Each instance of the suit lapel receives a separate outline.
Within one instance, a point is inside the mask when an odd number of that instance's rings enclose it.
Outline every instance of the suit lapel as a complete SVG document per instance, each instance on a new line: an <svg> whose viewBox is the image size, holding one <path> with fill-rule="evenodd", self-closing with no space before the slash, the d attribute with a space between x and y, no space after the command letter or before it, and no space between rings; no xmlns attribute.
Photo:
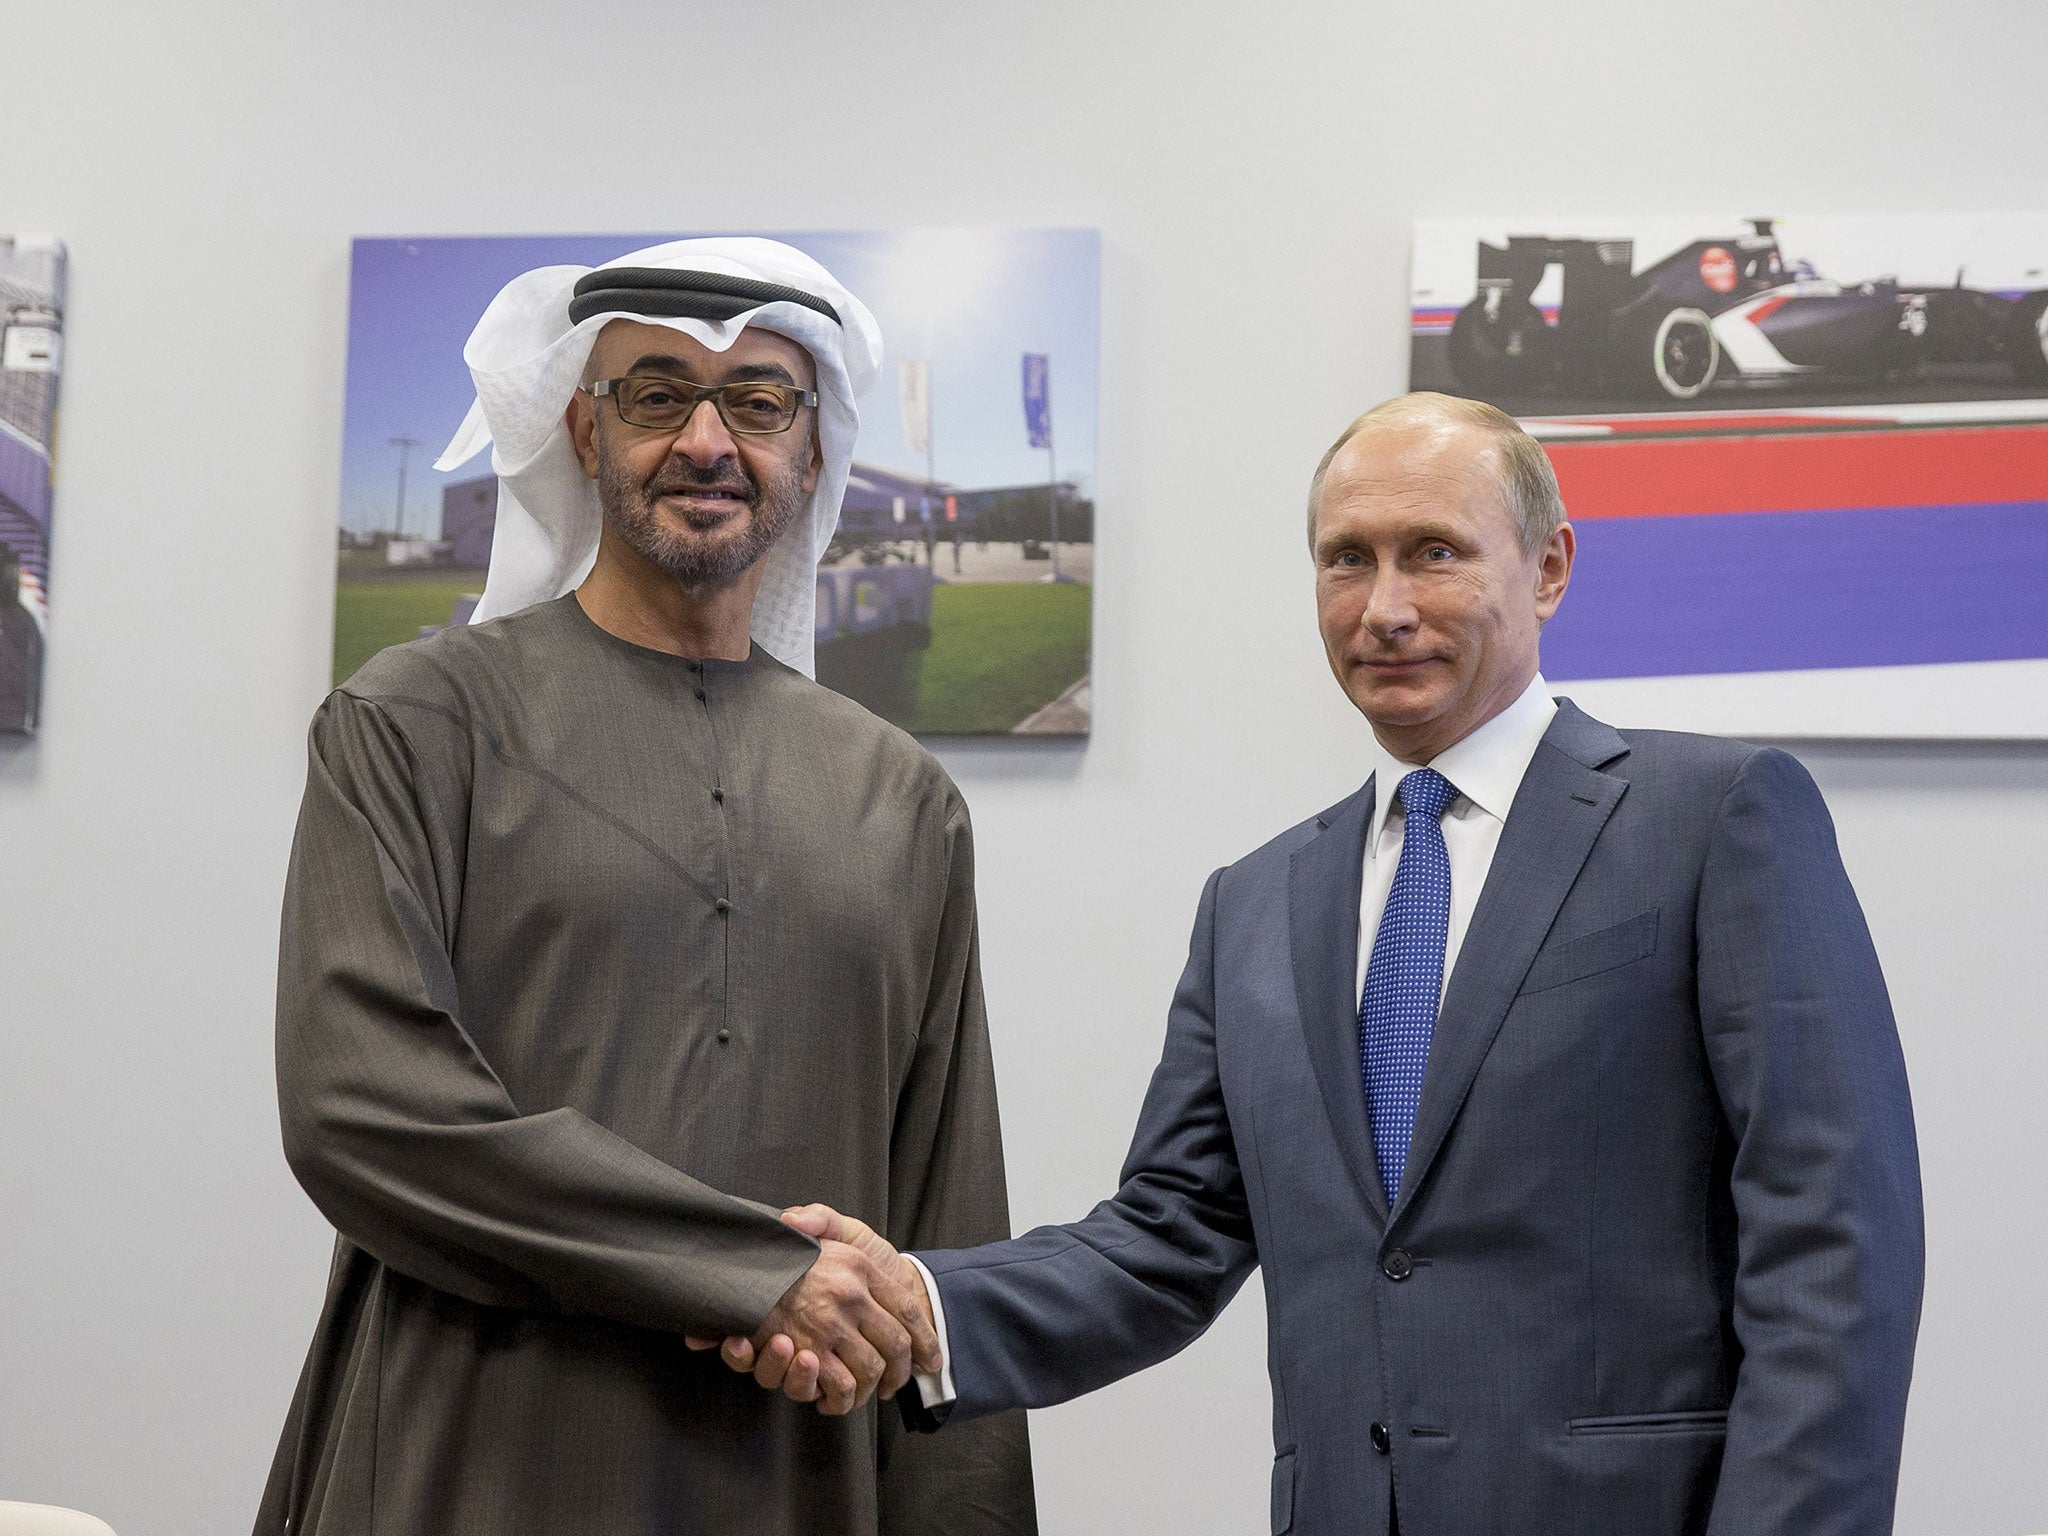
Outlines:
<svg viewBox="0 0 2048 1536"><path fill-rule="evenodd" d="M1289 925L1297 1003L1316 1077L1345 1162L1382 1226L1389 1215L1375 1160L1365 1101L1358 1041L1358 999L1354 994L1364 839L1375 802L1375 786L1370 779L1361 790L1319 818L1323 830L1294 853L1289 871Z"/></svg>
<svg viewBox="0 0 2048 1536"><path fill-rule="evenodd" d="M1413 1138L1395 1210L1404 1210L1429 1170L1560 907L1628 784L1622 777L1597 771L1629 750L1620 734L1562 700L1517 792L1448 985L1432 1040Z"/></svg>

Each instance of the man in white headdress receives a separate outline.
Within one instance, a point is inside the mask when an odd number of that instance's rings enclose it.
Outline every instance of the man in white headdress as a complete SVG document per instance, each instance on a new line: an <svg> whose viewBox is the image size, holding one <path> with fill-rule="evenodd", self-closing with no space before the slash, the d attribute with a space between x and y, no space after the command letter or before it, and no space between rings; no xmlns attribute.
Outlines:
<svg viewBox="0 0 2048 1536"><path fill-rule="evenodd" d="M506 286L469 339L477 402L444 465L493 445L501 499L491 571L475 623L381 653L319 711L285 904L278 1027L279 1106L290 1165L340 1234L325 1307L257 1519L258 1533L826 1532L1027 1532L1036 1529L1022 1416L914 1439L868 1400L902 1390L903 1420L920 1422L939 1362L930 1325L892 1276L850 1247L809 1237L778 1215L798 1200L828 1199L910 1248L960 1247L1006 1235L1007 1206L976 944L971 835L958 790L913 740L810 680L816 562L834 527L857 428L856 399L880 368L880 338L868 310L803 254L768 240L696 240L640 250L597 269L542 268ZM690 1339L788 1334L818 1377L824 1415L752 1388Z"/></svg>

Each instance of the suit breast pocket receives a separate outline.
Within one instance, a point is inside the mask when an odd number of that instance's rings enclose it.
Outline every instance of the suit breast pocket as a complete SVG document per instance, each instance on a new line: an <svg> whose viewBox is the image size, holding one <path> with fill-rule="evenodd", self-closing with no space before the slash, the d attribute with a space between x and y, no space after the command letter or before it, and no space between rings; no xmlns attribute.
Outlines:
<svg viewBox="0 0 2048 1536"><path fill-rule="evenodd" d="M1544 991L1625 966L1654 954L1658 945L1659 909L1653 908L1631 918L1584 935L1551 944L1537 955L1521 988L1521 996Z"/></svg>

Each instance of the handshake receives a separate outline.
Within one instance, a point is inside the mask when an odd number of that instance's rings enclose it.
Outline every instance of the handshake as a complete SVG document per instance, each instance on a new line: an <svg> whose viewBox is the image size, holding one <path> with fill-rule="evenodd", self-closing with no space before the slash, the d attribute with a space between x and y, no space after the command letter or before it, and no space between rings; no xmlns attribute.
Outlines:
<svg viewBox="0 0 2048 1536"><path fill-rule="evenodd" d="M699 1351L719 1347L727 1366L798 1402L816 1403L821 1413L834 1416L848 1414L877 1394L889 1400L917 1373L933 1374L941 1370L942 1358L926 1288L914 1265L864 1223L819 1204L785 1210L782 1220L820 1241L822 1252L809 1271L789 1289L752 1338L687 1338L688 1347Z"/></svg>

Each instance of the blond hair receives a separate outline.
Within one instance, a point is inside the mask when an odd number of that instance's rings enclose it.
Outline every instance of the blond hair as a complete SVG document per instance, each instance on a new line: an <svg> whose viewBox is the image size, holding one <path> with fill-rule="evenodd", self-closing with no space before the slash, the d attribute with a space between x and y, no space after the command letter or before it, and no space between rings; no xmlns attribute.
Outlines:
<svg viewBox="0 0 2048 1536"><path fill-rule="evenodd" d="M1313 551L1317 513L1329 467L1342 449L1363 431L1395 425L1430 423L1472 426L1490 434L1498 451L1496 463L1504 506L1519 526L1524 552L1533 555L1564 521L1566 515L1552 466L1540 443L1506 413L1485 402L1419 390L1385 400L1350 422L1322 457L1310 484L1307 507L1308 538Z"/></svg>

